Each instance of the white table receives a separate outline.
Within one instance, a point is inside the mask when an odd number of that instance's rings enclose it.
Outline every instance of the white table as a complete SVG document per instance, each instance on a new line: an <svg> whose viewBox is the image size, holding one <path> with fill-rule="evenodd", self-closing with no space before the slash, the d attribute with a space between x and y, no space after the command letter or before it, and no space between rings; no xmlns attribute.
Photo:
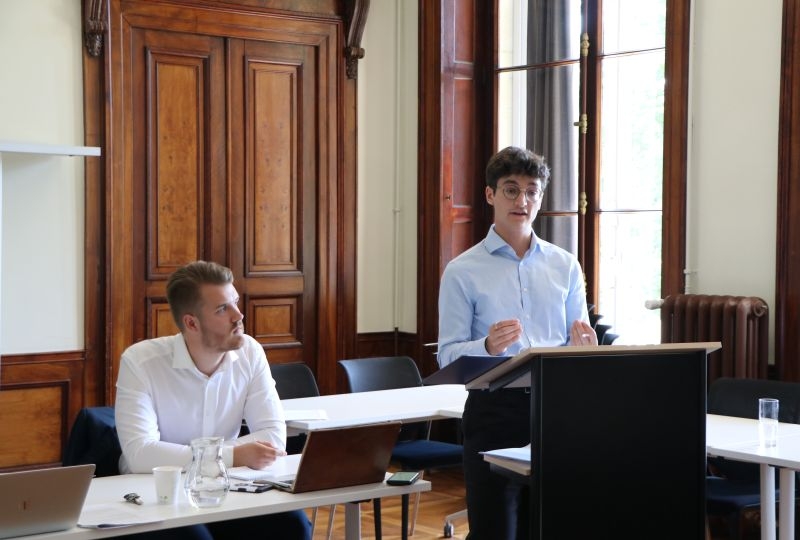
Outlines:
<svg viewBox="0 0 800 540"><path fill-rule="evenodd" d="M430 490L430 483L422 480L408 486L390 486L384 483L370 484L298 494L285 493L275 489L264 493L257 494L230 492L221 507L197 509L191 506L183 491L179 503L175 505L160 505L156 503L153 475L148 474L131 474L93 479L89 491L79 523L96 523L100 506L117 505L123 513L135 512L136 520L149 523L123 528L100 530L75 527L65 531L23 537L34 539L56 539L74 540L102 538L254 516L335 504L347 503L345 521L346 539L353 540L360 538L360 508L357 501L400 495ZM122 501L123 494L136 491L144 500L144 504L140 506Z"/></svg>
<svg viewBox="0 0 800 540"><path fill-rule="evenodd" d="M324 410L328 419L322 420L300 418L287 420L287 429L291 435L316 429L347 426L386 421L398 421L409 422L433 420L460 417L467 397L467 392L463 385L433 385L366 392L339 394L305 398L281 400L286 413L292 415L306 411Z"/></svg>
<svg viewBox="0 0 800 540"><path fill-rule="evenodd" d="M706 454L734 460L759 464L761 481L761 538L774 540L776 536L775 505L775 468L780 468L780 540L793 539L795 522L794 507L795 470L800 470L800 425L783 423L779 424L777 447L767 448L759 445L758 420L714 415L707 415L706 434Z"/></svg>
<svg viewBox="0 0 800 540"><path fill-rule="evenodd" d="M468 393L463 385L457 384L413 387L282 400L284 410L287 414L287 433L291 435L317 429L349 426L376 422L393 421L411 422L444 419L461 418ZM323 411L326 416L325 420L301 418L304 411ZM289 415L301 417L289 420Z"/></svg>

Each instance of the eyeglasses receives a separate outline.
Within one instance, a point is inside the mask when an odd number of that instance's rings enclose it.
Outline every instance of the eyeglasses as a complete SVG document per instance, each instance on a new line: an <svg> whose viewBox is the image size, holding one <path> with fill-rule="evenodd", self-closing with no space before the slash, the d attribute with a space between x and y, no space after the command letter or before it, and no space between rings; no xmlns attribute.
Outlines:
<svg viewBox="0 0 800 540"><path fill-rule="evenodd" d="M516 201L522 191L519 187L513 184L502 186L502 191L507 200ZM543 190L538 187L531 187L524 191L527 202L535 202L542 196Z"/></svg>

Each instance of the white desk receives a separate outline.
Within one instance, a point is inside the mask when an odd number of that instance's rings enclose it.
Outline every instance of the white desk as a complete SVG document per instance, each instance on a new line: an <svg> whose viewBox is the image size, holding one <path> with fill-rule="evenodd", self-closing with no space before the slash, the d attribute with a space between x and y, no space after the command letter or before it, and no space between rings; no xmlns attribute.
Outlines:
<svg viewBox="0 0 800 540"><path fill-rule="evenodd" d="M759 464L761 471L761 539L776 539L775 516L775 467L780 468L780 540L793 539L795 526L794 505L795 471L800 469L800 425L780 423L778 433L778 443L776 447L766 448L760 446L758 435L758 420L750 419L712 415L707 415L706 454L734 460Z"/></svg>
<svg viewBox="0 0 800 540"><path fill-rule="evenodd" d="M351 393L282 400L283 407L287 414L287 434L292 435L317 429L341 427L389 421L413 422L453 418L460 418L468 394L463 385L432 385L365 392ZM305 411L324 411L327 419L288 419L288 415L296 416Z"/></svg>
<svg viewBox="0 0 800 540"><path fill-rule="evenodd" d="M355 393L329 395L316 397L282 400L284 410L288 412L323 410L327 413L327 420L287 420L287 429L290 435L315 429L338 427L377 422L394 421L412 422L460 417L467 397L467 392L463 385L435 385Z"/></svg>
<svg viewBox="0 0 800 540"><path fill-rule="evenodd" d="M345 520L346 538L351 540L360 539L360 507L357 501L400 495L430 490L430 483L422 480L408 486L390 486L384 483L370 484L298 494L292 494L274 490L258 494L230 492L221 507L198 509L191 506L185 494L181 492L181 501L173 506L156 504L153 476L148 474L131 474L93 479L79 523L91 523L97 521L94 505L119 504L123 512L135 512L142 522L153 521L157 522L122 528L100 530L75 527L66 531L23 537L34 539L55 539L74 540L103 538L260 515L342 503L347 503ZM143 497L145 503L140 506L122 501L122 495L134 491Z"/></svg>

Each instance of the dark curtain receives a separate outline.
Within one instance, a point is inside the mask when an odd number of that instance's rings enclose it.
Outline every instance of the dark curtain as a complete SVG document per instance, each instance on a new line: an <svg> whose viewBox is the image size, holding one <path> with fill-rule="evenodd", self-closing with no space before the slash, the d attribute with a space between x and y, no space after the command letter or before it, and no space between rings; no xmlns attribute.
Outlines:
<svg viewBox="0 0 800 540"><path fill-rule="evenodd" d="M544 155L551 168L551 181L542 206L542 212L570 212L570 216L538 217L535 227L537 235L574 253L577 249L577 217L578 185L576 160L578 128L572 125L578 118L578 112L573 105L576 98L573 78L578 76L577 62L568 66L552 67L537 67L527 71L527 145L533 151ZM530 0L528 15L528 65L537 65L570 58L570 40L579 40L580 35L571 35L569 26L572 9L579 9L579 2L575 7L572 0Z"/></svg>

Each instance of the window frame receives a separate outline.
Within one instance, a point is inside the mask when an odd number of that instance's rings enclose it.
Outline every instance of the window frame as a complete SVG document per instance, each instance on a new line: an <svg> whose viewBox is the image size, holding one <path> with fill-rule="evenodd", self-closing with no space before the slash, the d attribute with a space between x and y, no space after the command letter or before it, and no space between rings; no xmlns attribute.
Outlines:
<svg viewBox="0 0 800 540"><path fill-rule="evenodd" d="M685 280L687 141L688 125L689 32L690 28L691 0L666 0L666 20L664 114L662 216L661 297L684 292ZM596 55L599 41L590 37L590 55L581 57L581 85L595 85L594 96L588 96L586 92L581 92L581 109L589 116L590 134L579 136L578 153L582 154L578 166L587 169L587 174L579 173L579 192L586 193L588 206L594 209L599 209L599 188L585 184L586 180L599 178L600 137L598 133L600 118L598 108L600 101L598 62ZM578 233L580 238L577 255L586 276L587 298L590 303L596 303L599 296L599 212L592 212L592 223L588 216L578 215ZM603 0L583 1L581 8L585 22L583 31L598 37L600 24L599 5ZM497 111L497 71L504 71L493 64L491 69L494 89L492 111ZM493 29L497 27L496 19L498 11L495 6ZM496 128L493 143L492 152L497 148ZM495 50L497 50L497 38L495 34Z"/></svg>

